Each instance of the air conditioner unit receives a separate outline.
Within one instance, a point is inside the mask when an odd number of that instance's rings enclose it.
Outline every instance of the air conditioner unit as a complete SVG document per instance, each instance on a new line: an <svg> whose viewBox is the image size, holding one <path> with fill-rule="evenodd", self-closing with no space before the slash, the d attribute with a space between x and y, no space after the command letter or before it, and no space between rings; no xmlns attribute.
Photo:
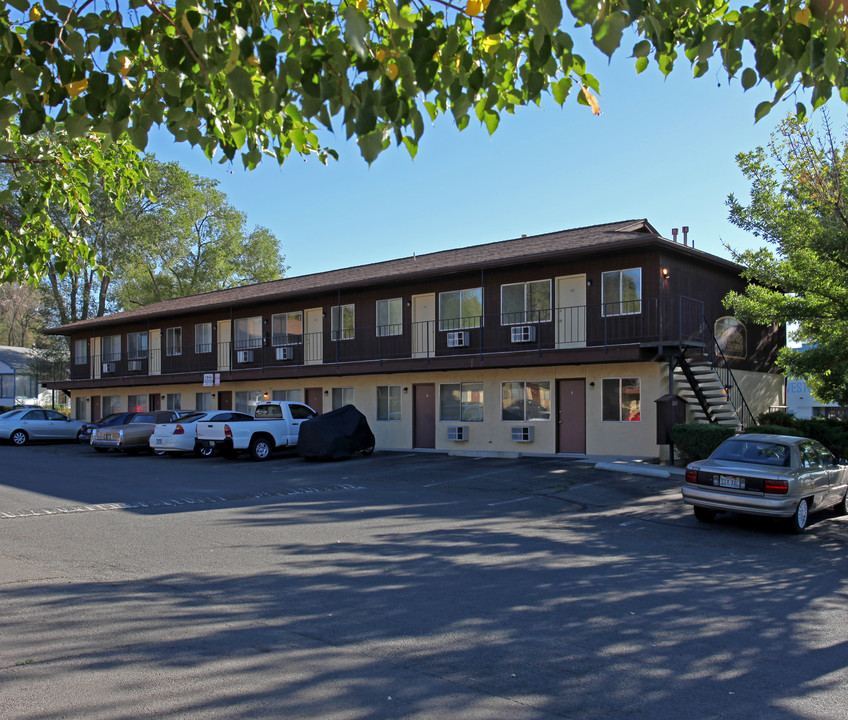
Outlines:
<svg viewBox="0 0 848 720"><path fill-rule="evenodd" d="M536 326L513 326L511 329L511 343L524 343L536 341Z"/></svg>
<svg viewBox="0 0 848 720"><path fill-rule="evenodd" d="M469 344L469 333L466 331L452 331L447 334L447 348L462 347L467 347Z"/></svg>
<svg viewBox="0 0 848 720"><path fill-rule="evenodd" d="M130 360L127 364L127 368L129 372L136 371L141 371L143 367L141 360Z"/></svg>
<svg viewBox="0 0 848 720"><path fill-rule="evenodd" d="M468 426L447 426L447 440L459 442L460 441L468 441Z"/></svg>
<svg viewBox="0 0 848 720"><path fill-rule="evenodd" d="M249 363L254 361L254 354L253 350L241 350L237 352L236 359L238 363Z"/></svg>
<svg viewBox="0 0 848 720"><path fill-rule="evenodd" d="M534 432L535 428L531 426L515 426L511 428L511 440L514 442L534 442Z"/></svg>
<svg viewBox="0 0 848 720"><path fill-rule="evenodd" d="M102 365L102 373L114 373L116 370L116 362L104 362Z"/></svg>
<svg viewBox="0 0 848 720"><path fill-rule="evenodd" d="M276 347L276 360L292 360L294 357L294 348L289 346L282 347Z"/></svg>

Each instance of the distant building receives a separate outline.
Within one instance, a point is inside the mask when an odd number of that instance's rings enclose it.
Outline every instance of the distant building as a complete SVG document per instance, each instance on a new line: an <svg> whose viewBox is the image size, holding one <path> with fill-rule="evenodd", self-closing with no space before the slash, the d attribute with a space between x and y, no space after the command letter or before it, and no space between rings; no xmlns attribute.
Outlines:
<svg viewBox="0 0 848 720"><path fill-rule="evenodd" d="M38 359L33 350L23 347L0 345L0 407L28 404L49 406L59 404L67 404L67 394L56 390L42 388L42 382L50 378L38 376Z"/></svg>
<svg viewBox="0 0 848 720"><path fill-rule="evenodd" d="M836 403L824 404L815 399L810 388L804 380L791 378L786 381L786 403L787 411L799 418L814 418L818 417L848 419L848 408L840 406Z"/></svg>

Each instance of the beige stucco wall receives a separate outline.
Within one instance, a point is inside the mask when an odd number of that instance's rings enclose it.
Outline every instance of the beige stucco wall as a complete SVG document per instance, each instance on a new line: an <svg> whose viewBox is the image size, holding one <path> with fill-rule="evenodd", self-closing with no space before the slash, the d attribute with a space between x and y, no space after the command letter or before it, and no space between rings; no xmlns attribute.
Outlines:
<svg viewBox="0 0 848 720"><path fill-rule="evenodd" d="M734 370L734 376L749 407L755 419L761 414L769 411L770 407L785 405L784 391L785 387L785 377L780 374L771 374Z"/></svg>

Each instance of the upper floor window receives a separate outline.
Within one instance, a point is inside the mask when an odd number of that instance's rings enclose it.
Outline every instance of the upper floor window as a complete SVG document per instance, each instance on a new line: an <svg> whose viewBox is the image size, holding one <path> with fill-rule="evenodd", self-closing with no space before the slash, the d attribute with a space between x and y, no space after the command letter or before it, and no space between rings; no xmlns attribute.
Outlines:
<svg viewBox="0 0 848 720"><path fill-rule="evenodd" d="M439 293L439 329L447 331L481 326L483 309L482 294L482 288L461 290Z"/></svg>
<svg viewBox="0 0 848 720"><path fill-rule="evenodd" d="M551 420L551 394L549 381L542 382L503 382L502 387L502 421L520 421L520 422Z"/></svg>
<svg viewBox="0 0 848 720"><path fill-rule="evenodd" d="M198 354L212 352L212 323L201 323L195 325L195 353Z"/></svg>
<svg viewBox="0 0 848 720"><path fill-rule="evenodd" d="M262 316L255 316L247 318L239 318L234 321L235 349L239 350L259 348L262 346Z"/></svg>
<svg viewBox="0 0 848 720"><path fill-rule="evenodd" d="M84 339L74 341L74 364L86 364L88 360L88 341Z"/></svg>
<svg viewBox="0 0 848 720"><path fill-rule="evenodd" d="M402 298L395 298L384 300L378 300L376 304L377 332L377 336L401 335L403 331L402 302Z"/></svg>
<svg viewBox="0 0 848 720"><path fill-rule="evenodd" d="M166 333L166 356L180 356L182 353L182 331L181 327L176 327L174 328L167 328Z"/></svg>
<svg viewBox="0 0 848 720"><path fill-rule="evenodd" d="M112 362L119 361L121 357L121 335L115 335L113 336L106 336L101 339L101 346L102 362Z"/></svg>
<svg viewBox="0 0 848 720"><path fill-rule="evenodd" d="M331 340L346 340L353 339L355 335L355 307L352 303L347 305L335 306L331 307Z"/></svg>
<svg viewBox="0 0 848 720"><path fill-rule="evenodd" d="M513 324L547 322L551 321L551 280L538 281L501 285L501 321L503 325Z"/></svg>
<svg viewBox="0 0 848 720"><path fill-rule="evenodd" d="M286 313L276 314L272 315L272 345L277 346L291 344L298 344L302 343L303 337L303 314L299 311Z"/></svg>
<svg viewBox="0 0 848 720"><path fill-rule="evenodd" d="M641 391L639 378L605 378L602 382L602 420L615 422L630 421L639 421L641 417Z"/></svg>
<svg viewBox="0 0 848 720"><path fill-rule="evenodd" d="M482 382L441 384L439 400L440 404L440 421L479 422L483 422L483 410L484 388Z"/></svg>
<svg viewBox="0 0 848 720"><path fill-rule="evenodd" d="M127 356L130 360L147 358L148 342L148 332L138 332L127 334Z"/></svg>
<svg viewBox="0 0 848 720"><path fill-rule="evenodd" d="M636 314L641 312L641 268L625 269L602 273L602 315L607 316L630 314Z"/></svg>

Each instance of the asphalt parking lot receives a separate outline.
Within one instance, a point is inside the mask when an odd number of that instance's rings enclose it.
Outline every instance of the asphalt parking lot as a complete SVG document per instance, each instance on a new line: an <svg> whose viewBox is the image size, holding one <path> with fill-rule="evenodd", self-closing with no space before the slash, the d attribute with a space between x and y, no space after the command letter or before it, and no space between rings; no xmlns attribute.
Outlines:
<svg viewBox="0 0 848 720"><path fill-rule="evenodd" d="M678 481L595 470L589 463L555 458L481 459L410 453L381 453L334 463L312 463L282 455L262 464L241 460L99 455L74 444L0 448L0 703L3 718L518 718L742 718L843 719L848 701L848 574L846 520L825 513L800 537L789 536L774 522L729 517L709 526L699 524L679 499Z"/></svg>

